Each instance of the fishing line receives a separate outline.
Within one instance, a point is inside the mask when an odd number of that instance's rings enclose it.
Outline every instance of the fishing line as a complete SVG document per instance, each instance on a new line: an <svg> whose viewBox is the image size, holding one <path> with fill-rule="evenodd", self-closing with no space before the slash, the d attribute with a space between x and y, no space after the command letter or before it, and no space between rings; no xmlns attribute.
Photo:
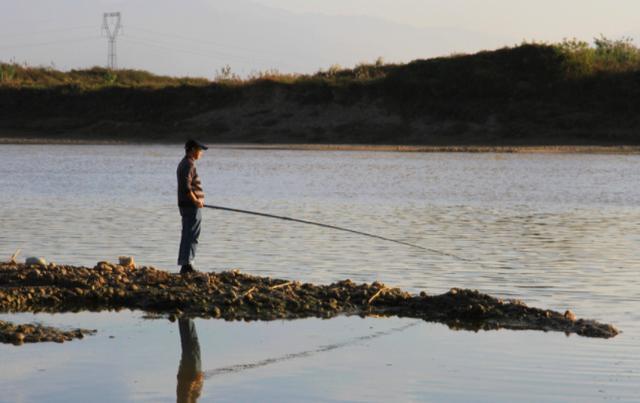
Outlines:
<svg viewBox="0 0 640 403"><path fill-rule="evenodd" d="M474 262L470 259L464 258L453 254L434 249L428 248L418 245L390 238L364 232L336 226L310 221L264 213L225 207L209 205L203 205L207 208L226 211L246 214L283 220L301 223L318 226L326 228L348 232L377 239L396 243L430 252L436 254L453 258L461 261L470 262Z"/></svg>

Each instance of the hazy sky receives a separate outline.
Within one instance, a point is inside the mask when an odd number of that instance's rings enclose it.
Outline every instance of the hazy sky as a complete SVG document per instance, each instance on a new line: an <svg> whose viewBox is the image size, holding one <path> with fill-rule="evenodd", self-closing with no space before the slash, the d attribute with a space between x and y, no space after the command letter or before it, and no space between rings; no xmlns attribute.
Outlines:
<svg viewBox="0 0 640 403"><path fill-rule="evenodd" d="M186 0L0 0L0 60L23 62L33 65L53 65L62 69L81 68L107 64L107 40L99 35L103 11L121 11L124 29L117 41L118 66L125 68L140 68L163 74L213 77L217 69L229 64L233 71L245 75L253 71L274 68L284 72L310 73L335 64L350 66L363 61L372 61L380 56L389 61L407 62L414 59L495 48L528 40L558 41L566 37L576 37L589 41L600 34L615 38L625 36L640 37L640 0L526 0Z"/></svg>
<svg viewBox="0 0 640 403"><path fill-rule="evenodd" d="M553 39L568 36L593 36L601 32L621 32L635 29L640 23L640 3L636 0L458 0L256 0L256 2L297 12L313 12L337 15L367 15L418 27L448 26L495 34L516 39L532 37L546 39Z"/></svg>

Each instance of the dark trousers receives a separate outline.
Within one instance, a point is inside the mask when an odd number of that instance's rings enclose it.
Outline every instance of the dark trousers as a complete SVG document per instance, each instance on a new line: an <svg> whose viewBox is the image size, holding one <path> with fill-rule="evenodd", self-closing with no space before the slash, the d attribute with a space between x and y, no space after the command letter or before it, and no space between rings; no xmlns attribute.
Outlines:
<svg viewBox="0 0 640 403"><path fill-rule="evenodd" d="M182 220L182 228L180 245L179 249L178 264L179 266L190 264L194 261L199 238L201 230L201 225L202 217L200 208L192 207L179 207Z"/></svg>

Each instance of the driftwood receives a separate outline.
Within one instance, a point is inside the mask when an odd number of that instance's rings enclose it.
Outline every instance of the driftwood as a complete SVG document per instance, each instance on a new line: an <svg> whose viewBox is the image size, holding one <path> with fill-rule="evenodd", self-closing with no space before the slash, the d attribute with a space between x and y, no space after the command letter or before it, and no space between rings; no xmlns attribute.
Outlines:
<svg viewBox="0 0 640 403"><path fill-rule="evenodd" d="M247 291L236 299L236 300L240 300L246 298L248 296L257 289L255 286L253 286Z"/></svg>
<svg viewBox="0 0 640 403"><path fill-rule="evenodd" d="M294 282L290 281L270 287L271 290L273 290L289 286L290 285L294 284Z"/></svg>
<svg viewBox="0 0 640 403"><path fill-rule="evenodd" d="M21 249L17 249L14 253L10 258L9 263L13 264L17 264L17 262L16 260L19 255L21 251Z"/></svg>
<svg viewBox="0 0 640 403"><path fill-rule="evenodd" d="M386 287L382 287L368 300L368 304L371 305L373 301L377 298L384 292L389 289Z"/></svg>

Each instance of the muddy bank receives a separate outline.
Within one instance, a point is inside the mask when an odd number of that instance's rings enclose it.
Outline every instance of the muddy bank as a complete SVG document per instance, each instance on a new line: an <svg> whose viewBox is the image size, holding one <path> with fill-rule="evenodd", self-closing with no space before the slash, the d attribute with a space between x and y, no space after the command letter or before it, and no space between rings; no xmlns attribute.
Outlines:
<svg viewBox="0 0 640 403"><path fill-rule="evenodd" d="M491 153L524 154L532 153L543 154L640 154L640 146L616 145L605 146L572 145L498 146L466 145L449 146L409 145L342 144L316 144L306 143L296 144L222 143L208 143L209 148L217 149L246 150L257 150L338 151L396 152L417 153ZM12 132L6 133L0 127L0 145L6 144L15 145L131 145L170 144L181 148L184 143L176 143L173 139L156 137L152 141L143 137L133 138L124 141L104 139L76 137L72 135L63 135L59 137L47 137L41 133L26 132L22 133Z"/></svg>
<svg viewBox="0 0 640 403"><path fill-rule="evenodd" d="M499 299L471 290L453 289L442 295L413 294L376 282L369 284L356 284L347 279L327 286L253 276L234 271L215 273L197 273L183 276L149 267L133 268L100 261L94 268L69 266L30 266L8 263L0 264L0 312L67 312L133 309L169 315L171 319L180 316L211 318L222 318L226 320L268 320L313 317L329 318L338 315L376 315L420 318L429 321L443 323L454 329L477 330L500 329L558 331L590 337L609 338L619 334L613 326L579 318L569 311L564 313L529 307L520 301ZM15 336L3 334L0 340L13 340Z"/></svg>
<svg viewBox="0 0 640 403"><path fill-rule="evenodd" d="M24 343L51 342L61 343L75 339L82 339L86 335L96 334L96 330L82 329L77 329L66 331L38 324L23 324L17 325L10 322L0 320L0 343L11 343L16 345L20 345Z"/></svg>

